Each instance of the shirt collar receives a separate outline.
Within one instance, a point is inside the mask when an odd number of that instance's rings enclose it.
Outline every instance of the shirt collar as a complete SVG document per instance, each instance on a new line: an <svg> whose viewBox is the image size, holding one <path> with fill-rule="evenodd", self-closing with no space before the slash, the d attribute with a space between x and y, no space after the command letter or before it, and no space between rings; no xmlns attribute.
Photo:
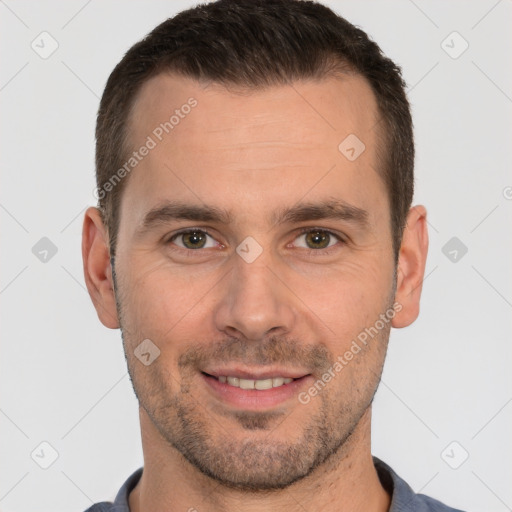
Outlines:
<svg viewBox="0 0 512 512"><path fill-rule="evenodd" d="M382 485L391 497L391 502L389 512L400 512L409 510L413 510L413 506L417 496L410 486L401 478L397 475L391 467L377 457L373 456L373 462ZM126 481L120 489L115 499L111 512L130 512L129 505L129 495L140 479L143 471L143 466L134 472Z"/></svg>

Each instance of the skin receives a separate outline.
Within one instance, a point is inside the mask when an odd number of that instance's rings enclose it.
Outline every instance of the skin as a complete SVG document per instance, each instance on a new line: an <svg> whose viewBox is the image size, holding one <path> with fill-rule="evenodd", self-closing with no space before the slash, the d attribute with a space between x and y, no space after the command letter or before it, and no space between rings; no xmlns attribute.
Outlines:
<svg viewBox="0 0 512 512"><path fill-rule="evenodd" d="M334 77L241 93L216 84L202 84L187 78L163 74L149 80L141 90L132 111L130 141L134 148L140 147L155 128L192 96L198 105L131 171L123 193L114 280L110 262L107 232L95 207L86 211L83 229L83 258L86 283L101 322L111 329L121 328L129 371L139 403L144 460L144 476L130 495L130 510L266 511L279 510L387 511L391 499L380 483L371 458L371 404L384 364L390 328L410 325L417 318L428 245L425 207L416 206L410 210L397 264L392 249L388 195L378 169L376 146L379 134L373 128L378 118L375 96L362 76ZM398 303L393 319L305 405L296 397L264 410L251 411L225 403L206 386L201 371L228 362L251 368L285 368L309 374L305 391L348 349L359 334ZM273 224L268 216L275 208L336 198L367 212L366 224L332 218ZM210 204L233 212L232 224L170 219L145 232L141 227L145 214L166 199L198 205ZM348 134L356 134L367 148L353 163L337 149ZM149 339L161 350L158 358L146 367L133 354L143 339ZM195 249L190 237L170 238L180 229L195 227L209 232L205 248ZM262 253L249 264L235 250L250 235L262 247ZM298 232L305 227L327 230L327 249L313 237Z"/></svg>

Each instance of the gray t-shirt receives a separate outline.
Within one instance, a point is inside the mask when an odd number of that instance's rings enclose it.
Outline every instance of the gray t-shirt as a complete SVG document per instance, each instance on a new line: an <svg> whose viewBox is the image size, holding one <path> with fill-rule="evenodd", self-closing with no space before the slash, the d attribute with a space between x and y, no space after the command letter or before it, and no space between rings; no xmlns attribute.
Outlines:
<svg viewBox="0 0 512 512"><path fill-rule="evenodd" d="M373 461L382 485L391 496L391 503L389 512L463 512L463 511L449 507L439 501L422 494L416 494L408 484L396 474L390 466L374 456ZM139 468L128 478L119 491L115 499L114 503L108 502L103 502L95 504L84 512L130 512L128 498L131 491L136 485L142 474L143 468Z"/></svg>

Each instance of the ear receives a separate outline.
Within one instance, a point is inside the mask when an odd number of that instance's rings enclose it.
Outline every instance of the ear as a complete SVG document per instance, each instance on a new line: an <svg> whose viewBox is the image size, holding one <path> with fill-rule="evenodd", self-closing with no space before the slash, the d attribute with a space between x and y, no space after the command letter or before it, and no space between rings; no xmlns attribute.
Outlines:
<svg viewBox="0 0 512 512"><path fill-rule="evenodd" d="M428 236L426 216L426 210L424 206L418 205L410 209L407 219L407 223L403 234L399 257L397 273L397 284L395 298L395 302L402 306L396 308L396 314L392 321L392 326L397 328L406 327L415 321L419 314L419 306L428 248Z"/></svg>
<svg viewBox="0 0 512 512"><path fill-rule="evenodd" d="M100 211L94 207L89 207L85 213L82 235L82 252L85 281L88 291L101 322L108 328L115 329L119 327L110 260L110 254L108 244L108 236L101 217Z"/></svg>

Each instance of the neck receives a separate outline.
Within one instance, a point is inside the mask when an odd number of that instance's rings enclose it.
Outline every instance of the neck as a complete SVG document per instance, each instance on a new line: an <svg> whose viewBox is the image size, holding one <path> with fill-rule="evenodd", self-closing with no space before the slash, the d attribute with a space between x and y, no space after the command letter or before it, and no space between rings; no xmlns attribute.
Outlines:
<svg viewBox="0 0 512 512"><path fill-rule="evenodd" d="M388 512L390 504L390 497L381 484L372 460L370 444L371 408L368 408L358 425L344 445L323 464L306 477L284 489L269 492L249 493L227 488L202 473L193 466L176 450L165 443L144 411L140 410L142 439L144 456L144 468L142 477L129 496L130 512L148 512L156 510L176 511L241 512L269 512L285 510L294 511L315 510L343 512Z"/></svg>

